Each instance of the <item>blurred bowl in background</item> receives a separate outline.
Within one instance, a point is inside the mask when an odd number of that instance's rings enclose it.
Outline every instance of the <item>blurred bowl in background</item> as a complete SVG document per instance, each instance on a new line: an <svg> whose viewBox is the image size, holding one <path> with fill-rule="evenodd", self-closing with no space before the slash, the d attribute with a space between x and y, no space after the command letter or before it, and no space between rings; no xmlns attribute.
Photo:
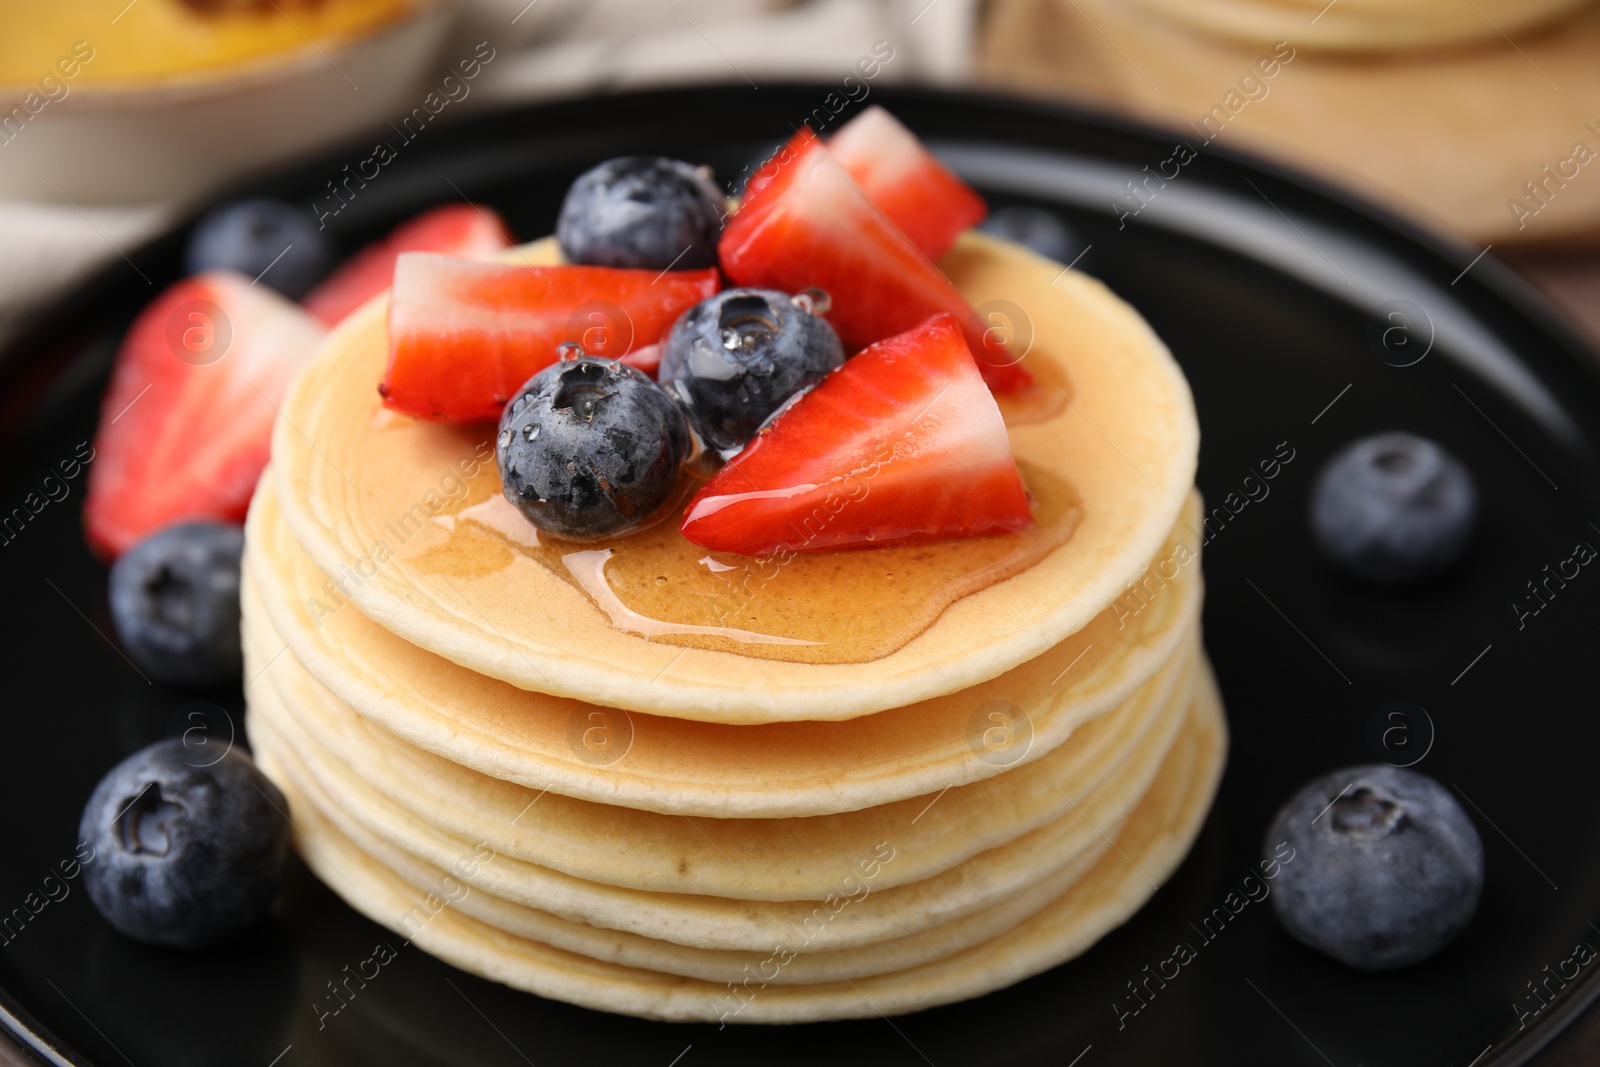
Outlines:
<svg viewBox="0 0 1600 1067"><path fill-rule="evenodd" d="M1298 48L1324 52L1385 54L1449 48L1485 42L1511 41L1508 34L1535 31L1592 4L1594 0L1443 0L1346 0L1321 26L1317 25L1335 6L1327 0L1129 0L1130 7L1201 32L1259 47L1288 39Z"/></svg>
<svg viewBox="0 0 1600 1067"><path fill-rule="evenodd" d="M228 65L178 73L168 77L70 83L69 95L46 104L0 147L0 198L59 202L64 196L76 204L137 204L195 200L245 173L287 165L369 128L377 128L423 103L425 78L449 38L457 12L451 0L417 0L388 20L361 33L329 37ZM0 85L1 120L39 85Z"/></svg>

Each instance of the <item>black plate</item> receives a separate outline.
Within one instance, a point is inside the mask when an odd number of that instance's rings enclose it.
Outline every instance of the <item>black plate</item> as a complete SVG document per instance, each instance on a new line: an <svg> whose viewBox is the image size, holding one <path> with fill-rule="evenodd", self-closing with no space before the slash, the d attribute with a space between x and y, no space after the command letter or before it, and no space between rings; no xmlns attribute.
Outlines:
<svg viewBox="0 0 1600 1067"><path fill-rule="evenodd" d="M1600 739L1592 685L1600 577L1584 568L1537 613L1520 618L1511 605L1581 542L1600 545L1593 477L1600 394L1593 358L1504 267L1307 180L1189 138L1198 158L1171 164L1175 136L1044 105L885 89L873 93L950 158L995 203L1040 203L1059 209L1092 247L1081 263L1141 311L1179 357L1196 392L1204 433L1199 482L1212 503L1256 495L1217 531L1207 551L1206 634L1228 703L1234 746L1217 805L1187 862L1144 910L1077 961L983 999L910 1016L781 1029L657 1024L550 1003L461 973L409 947L322 1025L328 986L395 936L355 914L297 866L271 923L245 943L198 956L143 949L111 932L72 881L0 947L0 999L14 1022L76 1064L667 1064L1165 1063L1520 1064L1599 990L1592 965L1536 1000L1529 983L1556 985L1579 943L1600 944L1599 799L1591 767ZM147 685L110 643L102 567L85 552L79 530L82 476L0 544L0 587L8 591L8 694L0 809L9 813L0 916L42 901L47 876L73 854L79 808L102 772L138 746L202 722L221 741L240 720L240 693L201 694L228 712L191 720L195 695ZM1416 765L1456 789L1484 838L1490 874L1477 919L1457 942L1423 965L1388 975L1357 974L1290 941L1263 903L1249 904L1208 941L1196 928L1254 868L1265 825L1278 804L1310 776L1379 756ZM421 134L330 223L350 249L420 208L466 195L495 206L525 239L549 232L564 187L577 171L608 155L659 152L710 162L727 176L825 104L828 85L617 96L507 113ZM1480 536L1466 567L1440 586L1400 596L1360 590L1313 562L1303 519L1307 487L1321 460L1353 436L1396 426L1443 440L1476 471L1486 508ZM3 507L19 507L92 430L116 339L136 310L178 274L181 231L114 265L4 358ZM371 151L360 145L253 190L309 203ZM1134 1016L1131 990L1182 941L1198 954ZM1374 750L1381 707L1396 699L1427 709ZM1246 480L1262 461L1292 449L1293 458L1263 490ZM1124 181L1164 172L1138 216Z"/></svg>

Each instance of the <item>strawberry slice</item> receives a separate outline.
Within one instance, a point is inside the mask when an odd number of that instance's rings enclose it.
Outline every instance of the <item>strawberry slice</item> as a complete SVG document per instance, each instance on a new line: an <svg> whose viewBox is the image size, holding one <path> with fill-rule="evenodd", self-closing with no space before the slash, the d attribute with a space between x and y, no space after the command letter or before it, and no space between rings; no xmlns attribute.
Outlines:
<svg viewBox="0 0 1600 1067"><path fill-rule="evenodd" d="M619 360L652 377L658 376L664 342L660 341L653 344L635 347Z"/></svg>
<svg viewBox="0 0 1600 1067"><path fill-rule="evenodd" d="M746 203L727 225L719 242L722 269L736 284L798 292L811 286L827 291L833 303L827 317L848 347L858 347L909 329L941 311L951 314L963 327L985 380L995 392L1019 389L1032 382L1032 375L1012 358L937 268L860 192L826 147L805 129L754 175L748 186Z"/></svg>
<svg viewBox="0 0 1600 1067"><path fill-rule="evenodd" d="M981 197L939 162L914 134L882 107L874 105L841 127L826 145L862 192L928 258L937 259L950 249L962 231L981 222L988 211Z"/></svg>
<svg viewBox="0 0 1600 1067"><path fill-rule="evenodd" d="M91 547L112 558L151 532L184 518L242 521L258 478L267 463L274 421L291 378L318 348L327 331L314 318L270 289L232 272L211 272L180 281L142 311L126 335L103 403L85 507L85 522Z"/></svg>
<svg viewBox="0 0 1600 1067"><path fill-rule="evenodd" d="M998 406L982 379L955 319L941 312L911 330L868 346L777 418L700 490L686 511L680 530L689 541L711 550L756 555L868 545L878 546L1015 532L1031 524L1031 512Z"/></svg>
<svg viewBox="0 0 1600 1067"><path fill-rule="evenodd" d="M406 252L398 258L389 315L390 360L380 390L389 408L422 418L450 421L497 420L505 404L531 376L556 360L559 344L578 342L589 355L621 359L635 353L646 358L682 312L718 291L720 280L716 268L665 272L571 265L536 267L477 262L421 252Z"/></svg>
<svg viewBox="0 0 1600 1067"><path fill-rule="evenodd" d="M391 285L396 260L403 251L428 251L470 259L485 259L512 245L511 232L503 220L491 210L471 203L436 207L406 222L384 238L370 244L338 268L301 301L308 311L329 326L335 325L354 310Z"/></svg>
<svg viewBox="0 0 1600 1067"><path fill-rule="evenodd" d="M812 148L823 143L808 126L799 129L794 136L774 153L748 180L742 194L738 215L744 217L747 225L781 199L795 173L794 164L807 155Z"/></svg>

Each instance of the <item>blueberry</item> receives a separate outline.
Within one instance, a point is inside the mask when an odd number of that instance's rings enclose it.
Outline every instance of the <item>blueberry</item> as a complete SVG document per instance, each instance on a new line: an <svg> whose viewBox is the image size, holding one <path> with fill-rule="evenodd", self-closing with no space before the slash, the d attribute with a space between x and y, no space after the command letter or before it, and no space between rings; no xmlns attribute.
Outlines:
<svg viewBox="0 0 1600 1067"><path fill-rule="evenodd" d="M295 300L304 295L331 270L336 260L336 251L324 233L318 229L308 211L280 201L257 199L222 205L203 217L189 238L185 256L185 269L192 274L213 270L234 270Z"/></svg>
<svg viewBox="0 0 1600 1067"><path fill-rule="evenodd" d="M1360 438L1331 457L1318 474L1311 495L1310 524L1314 546L1328 562L1357 578L1379 586L1396 587L1417 584L1444 573L1460 561L1468 549L1478 517L1478 493L1472 475L1454 455L1434 441L1401 431Z"/></svg>
<svg viewBox="0 0 1600 1067"><path fill-rule="evenodd" d="M610 159L579 176L570 187L558 217L556 233L562 255L571 263L658 270L707 268L717 263L717 242L727 207L709 169L662 157L635 156Z"/></svg>
<svg viewBox="0 0 1600 1067"><path fill-rule="evenodd" d="M1072 263L1084 249L1083 241L1054 212L1033 206L1017 205L995 209L977 228L986 234L1019 244L1042 256L1063 264Z"/></svg>
<svg viewBox="0 0 1600 1067"><path fill-rule="evenodd" d="M1385 970L1408 966L1432 955L1462 932L1476 910L1484 879L1484 851L1475 827L1449 792L1432 778L1404 769L1374 763L1338 771L1304 786L1278 813L1265 839L1264 853L1271 857L1284 841L1294 850L1282 865L1272 898L1278 918L1294 938L1360 970Z"/></svg>
<svg viewBox="0 0 1600 1067"><path fill-rule="evenodd" d="M681 467L690 452L691 434L683 415L655 382L631 367L605 358L564 358L533 376L507 405L498 426L497 457L505 496L540 530L571 540L592 540L629 531L654 519L672 496Z"/></svg>
<svg viewBox="0 0 1600 1067"><path fill-rule="evenodd" d="M83 866L87 893L103 917L121 933L142 943L179 948L202 948L215 945L250 927L265 915L277 891L287 857L290 828L284 796L240 751L230 749L220 760L171 737L133 754L105 775L85 805L78 838L93 847L93 857Z"/></svg>
<svg viewBox="0 0 1600 1067"><path fill-rule="evenodd" d="M769 417L789 399L812 386L844 362L844 352L833 327L783 292L745 288L726 290L691 307L675 322L664 344L659 376L707 444L725 452L742 447Z"/></svg>
<svg viewBox="0 0 1600 1067"><path fill-rule="evenodd" d="M243 533L238 526L213 522L189 522L165 528L145 538L119 558L111 568L108 595L112 622L130 659L155 680L172 684L200 686L238 680L242 670L239 596Z"/></svg>

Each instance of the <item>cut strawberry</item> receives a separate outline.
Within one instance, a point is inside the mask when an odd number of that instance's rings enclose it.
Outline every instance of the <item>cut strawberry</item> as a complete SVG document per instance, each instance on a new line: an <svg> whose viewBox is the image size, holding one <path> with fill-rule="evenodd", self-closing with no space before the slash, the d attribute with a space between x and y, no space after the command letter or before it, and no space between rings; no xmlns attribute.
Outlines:
<svg viewBox="0 0 1600 1067"><path fill-rule="evenodd" d="M114 557L151 532L184 518L242 521L258 478L267 463L276 411L295 372L314 354L326 333L321 323L270 289L229 271L190 277L167 290L136 319L125 338L103 404L85 506L85 522L90 543L98 552Z"/></svg>
<svg viewBox="0 0 1600 1067"><path fill-rule="evenodd" d="M510 229L496 213L479 205L462 204L436 207L399 226L385 238L369 244L310 292L302 302L309 312L332 327L372 297L391 286L397 256L406 251L427 251L471 259L485 259L512 245Z"/></svg>
<svg viewBox="0 0 1600 1067"><path fill-rule="evenodd" d="M738 215L743 217L747 226L769 206L779 200L795 174L794 164L806 156L812 148L822 143L809 127L801 127L792 138L776 151L748 180L742 194Z"/></svg>
<svg viewBox="0 0 1600 1067"><path fill-rule="evenodd" d="M658 342L642 346L635 346L632 350L622 357L620 361L629 365L651 377L657 377L662 357L663 342Z"/></svg>
<svg viewBox="0 0 1600 1067"><path fill-rule="evenodd" d="M1018 389L1032 382L1032 375L1011 357L934 265L858 190L827 148L804 131L752 178L748 201L726 226L718 247L723 269L736 284L798 292L812 286L828 292L833 305L827 316L848 347L858 347L907 330L939 312L950 313L965 331L972 350L980 355L980 371L994 391Z"/></svg>
<svg viewBox="0 0 1600 1067"><path fill-rule="evenodd" d="M954 318L942 312L911 330L863 349L776 419L700 490L688 507L680 530L688 540L707 549L755 555L870 545L878 546L1015 532L1031 524L1031 512L997 403L983 382Z"/></svg>
<svg viewBox="0 0 1600 1067"><path fill-rule="evenodd" d="M664 272L573 265L534 267L475 262L427 253L402 253L397 264L389 315L390 360L380 391L388 407L420 418L461 421L498 419L504 405L533 374L555 361L559 344L576 341L590 355L619 359L660 341L681 313L719 290L717 269Z"/></svg>
<svg viewBox="0 0 1600 1067"><path fill-rule="evenodd" d="M939 162L914 134L883 108L873 105L839 129L826 145L859 188L924 255L935 260L949 250L961 232L983 220L988 209L980 196Z"/></svg>

